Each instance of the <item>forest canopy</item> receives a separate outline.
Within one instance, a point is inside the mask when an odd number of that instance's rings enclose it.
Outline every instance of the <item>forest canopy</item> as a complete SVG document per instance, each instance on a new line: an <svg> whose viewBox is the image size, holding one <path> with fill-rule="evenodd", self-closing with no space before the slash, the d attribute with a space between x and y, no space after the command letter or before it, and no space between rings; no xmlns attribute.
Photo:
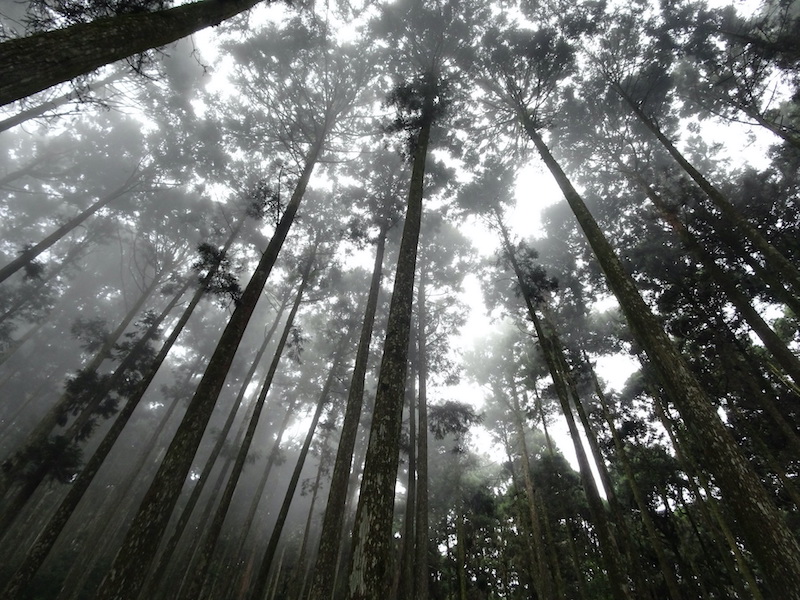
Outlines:
<svg viewBox="0 0 800 600"><path fill-rule="evenodd" d="M31 0L0 3L0 499L0 596L15 599L567 600L800 599L800 2L668 0L365 1L287 2L248 0Z"/></svg>

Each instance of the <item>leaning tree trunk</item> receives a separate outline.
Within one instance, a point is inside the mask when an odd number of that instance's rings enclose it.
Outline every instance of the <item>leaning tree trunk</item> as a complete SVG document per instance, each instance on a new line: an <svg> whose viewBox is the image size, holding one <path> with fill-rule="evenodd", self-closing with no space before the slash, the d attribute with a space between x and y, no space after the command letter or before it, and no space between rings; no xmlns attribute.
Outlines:
<svg viewBox="0 0 800 600"><path fill-rule="evenodd" d="M196 552L197 559L191 569L189 580L179 597L185 600L193 600L199 597L213 552L220 534L238 482L242 474L267 396L279 365L280 359L290 334L306 288L309 282L311 272L316 256L318 241L315 241L310 254L303 266L300 282L293 305L288 317L264 382L258 397L243 441L237 452L236 460L222 496L218 504L211 522L206 528L205 537Z"/></svg>
<svg viewBox="0 0 800 600"><path fill-rule="evenodd" d="M372 275L358 347L345 410L344 418L332 474L329 493L322 526L313 582L309 595L311 600L330 600L333 593L336 578L330 575L336 572L343 529L348 486L363 402L365 380L370 346L381 284L386 237L386 226L382 226L379 233Z"/></svg>
<svg viewBox="0 0 800 600"><path fill-rule="evenodd" d="M765 261L781 274L796 296L800 294L800 270L794 265L746 219L742 215L727 198L712 184L686 159L652 119L646 115L638 104L617 84L612 84L613 88L628 105L639 120L659 141L673 158L681 167L703 191L731 225L737 229L743 236L751 242L756 250L761 253Z"/></svg>
<svg viewBox="0 0 800 600"><path fill-rule="evenodd" d="M203 0L169 9L149 12L133 12L111 17L99 18L91 22L6 41L0 44L0 106L4 105L92 71L112 62L171 43L207 27L215 25L257 5L261 0Z"/></svg>
<svg viewBox="0 0 800 600"><path fill-rule="evenodd" d="M676 579L673 566L668 559L659 534L650 515L648 505L639 485L622 440L619 435L609 409L605 396L592 366L584 352L584 359L591 376L595 389L595 393L601 403L602 413L612 435L612 440L635 501L640 511L640 515L650 542L655 553L670 596L673 600L682 600L682 595Z"/></svg>
<svg viewBox="0 0 800 600"><path fill-rule="evenodd" d="M266 550L259 567L257 577L250 597L256 600L264 597L271 568L282 532L312 440L322 413L326 404L339 367L342 353L349 342L349 336L343 336L334 353L331 369L320 394L316 409L311 422L286 491L283 502L279 510Z"/></svg>
<svg viewBox="0 0 800 600"><path fill-rule="evenodd" d="M560 349L554 332L545 326L536 311L535 301L528 292L522 269L518 262L505 227L498 217L498 224L503 241L504 251L518 280L518 284L530 318L533 323L540 347L553 382L578 460L580 476L588 503L591 516L599 540L602 559L607 572L612 594L616 600L628 600L630 596L627 579L622 569L620 552L610 527L606 513L585 451L583 447L569 402L571 378L559 353Z"/></svg>
<svg viewBox="0 0 800 600"><path fill-rule="evenodd" d="M527 132L565 196L606 276L609 286L619 302L635 338L649 356L661 384L670 394L679 410L695 445L702 448L708 465L725 498L735 513L748 546L762 567L765 578L773 589L785 591L787 599L800 600L800 546L784 522L782 516L766 493L761 482L718 416L706 394L639 293L631 277L624 270L616 254L583 201L550 152L527 113L520 111L520 117Z"/></svg>
<svg viewBox="0 0 800 600"><path fill-rule="evenodd" d="M422 111L423 123L416 141L406 217L399 253L373 415L353 537L354 545L349 577L349 600L382 600L390 583L392 544L392 524L402 416L417 251L421 224L425 166L433 116L433 98L428 93Z"/></svg>
<svg viewBox="0 0 800 600"><path fill-rule="evenodd" d="M688 250L698 259L740 314L780 365L793 380L796 385L800 385L800 360L791 352L783 341L755 309L744 293L739 290L731 276L722 269L708 252L686 227L668 208L661 197L644 182L639 182L641 187L665 219L674 229Z"/></svg>
<svg viewBox="0 0 800 600"><path fill-rule="evenodd" d="M118 600L137 597L191 466L195 454L212 413L237 349L296 214L322 147L323 139L318 139L308 154L304 168L291 199L256 269L228 323L210 360L209 364L151 486L146 494L134 519L125 540L96 596L96 600Z"/></svg>
<svg viewBox="0 0 800 600"><path fill-rule="evenodd" d="M20 252L18 257L0 269L0 283L4 281L37 258L43 252L55 244L90 217L116 199L129 192L137 186L140 175L137 170L127 181L114 191L101 198L96 202L68 221L40 242Z"/></svg>

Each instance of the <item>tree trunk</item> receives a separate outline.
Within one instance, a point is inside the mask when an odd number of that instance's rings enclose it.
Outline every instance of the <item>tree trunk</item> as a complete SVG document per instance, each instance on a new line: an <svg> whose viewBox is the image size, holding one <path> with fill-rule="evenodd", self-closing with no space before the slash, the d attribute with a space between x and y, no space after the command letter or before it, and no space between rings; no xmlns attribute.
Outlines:
<svg viewBox="0 0 800 600"><path fill-rule="evenodd" d="M18 257L0 269L0 284L4 281L37 258L40 254L55 244L90 217L113 201L134 189L138 185L141 175L137 170L120 187L103 197L74 217L69 220L40 242L20 252Z"/></svg>
<svg viewBox="0 0 800 600"><path fill-rule="evenodd" d="M280 250L293 222L323 143L323 139L319 139L310 151L294 192L265 252L227 325L162 464L135 517L123 544L97 594L96 600L119 600L137 597L192 463L237 349Z"/></svg>
<svg viewBox="0 0 800 600"><path fill-rule="evenodd" d="M227 437L235 421L236 415L243 401L247 389L259 365L269 343L281 320L288 303L288 296L284 296L279 307L277 314L270 328L266 333L262 342L240 387L239 391L227 418L200 475L182 512L173 533L165 545L153 574L148 578L149 582L144 596L152 598L156 592L155 587L163 580L165 570L171 559L194 509L217 460L224 446Z"/></svg>
<svg viewBox="0 0 800 600"><path fill-rule="evenodd" d="M669 562L659 534L656 529L649 512L647 503L636 480L635 474L622 441L619 436L612 417L604 394L591 364L584 352L584 360L590 372L597 396L601 404L603 415L607 423L612 436L613 443L637 505L651 545L655 553L670 596L674 600L681 600L682 596L678 583L675 577L673 565Z"/></svg>
<svg viewBox="0 0 800 600"><path fill-rule="evenodd" d="M629 106L637 118L652 132L667 151L680 166L705 193L729 223L737 229L762 255L765 261L770 264L772 268L778 270L796 296L800 294L800 271L748 221L741 214L719 190L707 180L703 176L680 152L668 138L664 135L655 122L646 115L635 101L624 91L620 85L612 83L612 87Z"/></svg>
<svg viewBox="0 0 800 600"><path fill-rule="evenodd" d="M533 323L540 346L554 385L570 434L577 457L581 479L587 499L593 523L596 529L602 556L613 595L616 600L628 600L630 596L626 577L622 570L620 552L608 522L607 516L579 434L569 402L570 390L575 388L565 364L555 332L545 326L536 311L534 300L526 291L523 272L515 256L507 231L498 217L498 222L503 240L504 250L516 276L530 317Z"/></svg>
<svg viewBox="0 0 800 600"><path fill-rule="evenodd" d="M237 452L236 460L222 496L216 509L213 520L207 527L204 539L196 553L197 558L189 574L189 582L180 595L180 599L191 600L199 598L209 563L216 545L236 487L243 470L271 384L277 371L282 354L291 331L306 288L309 282L311 270L315 261L318 244L318 240L313 243L310 255L303 266L300 284L292 307L258 398L243 441Z"/></svg>
<svg viewBox="0 0 800 600"><path fill-rule="evenodd" d="M544 540L541 523L545 516L539 513L540 508L537 504L529 451L525 435L525 428L522 413L517 394L515 382L511 379L509 383L513 405L510 406L517 435L519 448L518 449L522 461L523 477L531 527L531 536L534 549L535 562L537 567L537 573L531 573L537 597L546 600L554 599L553 584L547 565L546 551L543 547ZM540 509L545 510L544 505Z"/></svg>
<svg viewBox="0 0 800 600"><path fill-rule="evenodd" d="M587 238L626 317L634 336L648 355L661 383L674 400L693 439L702 446L707 462L723 494L735 513L750 549L761 565L766 579L775 590L786 590L787 599L800 600L800 547L765 491L759 479L717 415L705 393L642 298L583 201L555 160L527 114L521 111L520 116L528 134L536 146L544 162L558 183Z"/></svg>
<svg viewBox="0 0 800 600"><path fill-rule="evenodd" d="M4 105L92 71L106 64L171 43L207 27L216 25L258 4L260 0L203 0L174 8L150 12L134 12L111 17L99 18L91 22L5 41L0 46L0 82L0 106Z"/></svg>
<svg viewBox="0 0 800 600"><path fill-rule="evenodd" d="M417 250L421 224L424 176L428 145L432 123L433 99L429 93L423 108L423 124L416 142L406 218L400 247L373 416L353 536L354 546L349 579L349 600L381 600L389 583L392 546L392 523L402 415Z"/></svg>
<svg viewBox="0 0 800 600"><path fill-rule="evenodd" d="M340 365L340 357L349 340L346 335L341 340L333 356L331 368L320 395L314 415L311 422L288 486L284 499L279 511L264 555L261 562L251 598L258 600L264 597L270 572L280 538L302 471L315 431L329 396L330 390Z"/></svg>
<svg viewBox="0 0 800 600"><path fill-rule="evenodd" d="M418 294L418 368L419 388L418 409L419 415L417 441L418 447L416 497L416 514L415 591L414 600L427 600L429 595L429 560L428 556L429 538L428 456L427 379L428 375L427 320L426 280L425 263L422 259L420 266L420 280Z"/></svg>
<svg viewBox="0 0 800 600"><path fill-rule="evenodd" d="M387 228L383 226L377 239L375 259L362 327L346 405L344 418L332 474L330 488L321 531L320 540L313 581L309 596L311 600L330 600L333 593L336 578L331 576L336 570L342 536L348 485L363 402L365 380L370 346L381 283Z"/></svg>
<svg viewBox="0 0 800 600"><path fill-rule="evenodd" d="M406 507L402 539L402 553L400 562L398 587L397 596L398 600L414 600L415 587L416 526L417 464L417 419L416 384L418 356L414 342L413 328L409 353L409 372L407 393L408 401L409 452L408 465L408 480L406 488Z"/></svg>
<svg viewBox="0 0 800 600"><path fill-rule="evenodd" d="M744 293L739 290L729 274L725 273L712 257L677 218L672 215L659 195L642 181L641 185L650 199L676 231L688 250L697 257L734 306L739 313L764 344L767 349L796 384L800 386L800 360L788 349L786 345L770 326L763 319L753 306Z"/></svg>

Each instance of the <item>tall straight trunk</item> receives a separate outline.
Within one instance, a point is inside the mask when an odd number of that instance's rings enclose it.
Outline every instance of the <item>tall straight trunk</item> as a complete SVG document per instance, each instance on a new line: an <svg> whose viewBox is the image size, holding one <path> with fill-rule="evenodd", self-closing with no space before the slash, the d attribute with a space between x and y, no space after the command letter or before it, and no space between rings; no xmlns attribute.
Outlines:
<svg viewBox="0 0 800 600"><path fill-rule="evenodd" d="M329 458L323 453L321 453L316 475L312 490L312 494L303 534L301 546L299 553L298 563L295 566L292 578L293 581L292 586L294 600L302 600L305 594L306 587L309 582L308 573L309 563L307 556L310 545L312 533L312 524L323 473L329 466ZM325 444L330 436L326 435Z"/></svg>
<svg viewBox="0 0 800 600"><path fill-rule="evenodd" d="M4 493L13 483L20 469L24 467L28 456L36 451L36 448L45 446L51 433L58 427L59 420L69 414L70 396L65 392L50 409L32 432L28 436L21 449L20 448L6 465L10 465L5 474L5 480L0 488L0 494ZM160 282L165 271L156 274L151 282L115 329L107 338L88 365L80 370L84 373L94 373L111 354L112 349L134 318L143 307ZM25 503L48 473L49 469L48 464L40 464L34 472L25 477L22 485L18 487L12 501L7 503L0 514L0 538L4 535Z"/></svg>
<svg viewBox="0 0 800 600"><path fill-rule="evenodd" d="M429 93L422 110L423 123L416 141L406 217L399 253L378 384L353 537L354 547L349 576L348 600L380 600L390 583L392 543L392 522L404 393L417 251L421 224L425 167L433 113L433 99Z"/></svg>
<svg viewBox="0 0 800 600"><path fill-rule="evenodd" d="M21 111L19 113L0 121L0 132L10 129L27 121L41 116L53 109L73 101L74 100L79 100L83 91L70 90L69 92ZM122 78L123 72L115 72L99 81L88 84L86 91L93 91Z"/></svg>
<svg viewBox="0 0 800 600"><path fill-rule="evenodd" d="M264 597L270 572L277 548L300 477L316 429L323 411L328 402L330 390L340 366L341 355L349 342L348 336L344 336L341 340L334 354L331 368L320 395L314 415L310 424L293 472L282 504L279 510L266 550L259 567L251 598L258 600Z"/></svg>
<svg viewBox="0 0 800 600"><path fill-rule="evenodd" d="M427 600L429 593L429 561L428 557L429 535L428 455L427 379L428 375L427 320L426 277L426 265L423 259L420 266L420 280L418 294L418 369L419 387L418 410L419 416L417 442L418 446L416 498L416 517L415 600Z"/></svg>
<svg viewBox="0 0 800 600"><path fill-rule="evenodd" d="M703 191L728 222L753 244L753 246L773 269L777 270L793 292L795 296L800 296L800 270L794 265L747 220L742 215L726 197L712 184L686 159L649 116L647 116L631 96L618 84L612 83L612 87L619 96L626 102L640 122L645 125L680 166Z"/></svg>
<svg viewBox="0 0 800 600"><path fill-rule="evenodd" d="M569 394L585 433L585 437L588 442L591 454L605 492L613 523L617 534L615 538L622 552L620 557L625 559L619 563L625 565L636 587L635 594L637 598L644 600L651 597L652 593L644 575L644 571L639 555L631 547L632 539L624 513L618 499L599 445L596 433L587 415L573 378L568 374L567 383ZM564 373L570 374L563 347L559 337L552 325L548 325L551 331L553 346Z"/></svg>
<svg viewBox="0 0 800 600"><path fill-rule="evenodd" d="M584 352L584 359L591 376L595 389L595 393L601 404L602 412L611 433L613 443L635 501L639 509L641 518L647 532L650 543L656 555L662 575L667 586L670 598L674 600L682 600L682 595L674 571L674 567L667 558L666 552L663 546L661 537L656 529L650 514L646 500L637 482L636 477L626 450L617 430L607 402L593 367Z"/></svg>
<svg viewBox="0 0 800 600"><path fill-rule="evenodd" d="M138 185L141 174L136 170L128 179L128 180L115 190L101 198L96 202L72 218L38 243L19 253L18 257L0 269L0 283L33 261L42 253L75 229L90 217L113 201L131 191Z"/></svg>
<svg viewBox="0 0 800 600"><path fill-rule="evenodd" d="M235 421L236 415L244 399L246 391L281 320L288 303L288 296L283 296L277 314L265 336L243 381L225 422L199 477L179 518L174 531L164 546L152 575L148 578L149 582L145 590L145 597L153 597L155 593L155 587L163 580L165 571L168 566L177 546L216 462L225 444L226 439Z"/></svg>
<svg viewBox="0 0 800 600"><path fill-rule="evenodd" d="M205 537L197 550L196 561L191 570L188 584L179 597L186 600L193 600L199 597L205 579L205 575L217 542L235 490L244 468L266 399L290 334L306 288L309 282L311 272L316 256L318 241L314 241L310 255L303 265L301 279L293 305L288 317L264 382L256 402L253 414L250 418L244 439L238 450L232 471L211 522L206 528Z"/></svg>
<svg viewBox="0 0 800 600"><path fill-rule="evenodd" d="M574 535L571 523L570 515L564 510L564 516L567 544L576 577L579 597L583 600L588 600L589 596L586 586L586 580L584 571L581 566L581 562L578 558L574 541ZM536 400L536 409L539 413L543 431L545 436L548 453L551 459L555 457L554 448L549 433L540 397L537 390L534 388Z"/></svg>
<svg viewBox="0 0 800 600"><path fill-rule="evenodd" d="M800 386L800 360L791 352L783 341L764 320L744 293L740 291L729 274L723 271L714 259L684 225L669 210L659 195L646 183L640 182L648 197L672 226L690 252L696 256L739 313L764 344L767 349L796 384Z"/></svg>
<svg viewBox="0 0 800 600"><path fill-rule="evenodd" d="M541 538L537 539L534 535L533 530L534 526L531 522L530 502L526 502L527 515L522 505L522 490L526 489L525 500L529 500L527 489L520 484L512 453L512 444L504 427L501 431L502 440L508 463L514 492L514 505L520 525L520 529L525 532L532 543L522 543L528 565L528 577L531 587L531 596L548 600L548 598L543 596L540 591L543 585L540 575ZM518 570L523 570L518 565Z"/></svg>
<svg viewBox="0 0 800 600"><path fill-rule="evenodd" d="M600 544L601 554L613 596L617 600L628 600L630 596L626 577L622 570L621 555L612 531L585 451L570 406L570 389L574 387L567 369L554 331L545 325L538 315L534 300L527 291L523 270L517 260L506 229L498 215L498 224L503 240L504 251L518 280L520 289L530 317L533 323L540 347L553 382L578 460L580 476L587 499L591 516Z"/></svg>
<svg viewBox="0 0 800 600"><path fill-rule="evenodd" d="M551 154L527 113L521 111L520 116L528 134L560 187L588 240L625 315L634 336L649 357L662 386L669 391L678 408L695 444L701 444L708 464L727 502L735 513L748 546L762 567L766 579L772 588L787 590L787 599L800 600L800 546L784 522L782 516L766 493L758 477L723 424L704 391L639 293L632 279L624 270L618 258L580 196Z"/></svg>
<svg viewBox="0 0 800 600"><path fill-rule="evenodd" d="M398 600L414 600L415 596L416 519L417 485L417 422L416 415L417 409L416 388L417 366L418 360L414 342L415 337L412 329L412 339L409 351L409 381L407 387L409 440L407 494L402 540L401 560L399 562L399 578L397 594Z"/></svg>
<svg viewBox="0 0 800 600"><path fill-rule="evenodd" d="M99 18L91 22L5 41L0 46L0 82L0 106L4 105L92 71L107 64L155 48L169 44L209 26L214 26L258 4L260 0L202 0L170 9L148 12L133 12L111 17Z"/></svg>
<svg viewBox="0 0 800 600"><path fill-rule="evenodd" d="M119 600L137 597L184 483L237 349L296 214L322 147L323 139L319 138L309 153L304 168L293 194L279 223L220 339L207 368L157 474L142 502L123 544L97 594L96 600Z"/></svg>
<svg viewBox="0 0 800 600"><path fill-rule="evenodd" d="M537 504L530 460L530 456L525 434L525 428L515 382L509 378L512 402L510 406L518 441L518 451L522 460L523 478L531 527L531 535L537 573L531 573L537 597L546 600L554 599L553 583L548 565L545 548L543 548L544 538L541 524L544 516L539 513L546 508Z"/></svg>
<svg viewBox="0 0 800 600"><path fill-rule="evenodd" d="M466 539L464 523L464 513L463 500L460 499L457 509L456 520L456 565L458 585L458 600L468 600L467 591L466 558Z"/></svg>
<svg viewBox="0 0 800 600"><path fill-rule="evenodd" d="M329 493L321 530L319 546L313 580L309 596L311 600L330 600L333 593L336 578L331 576L336 570L342 536L349 479L351 469L363 402L365 380L370 348L382 277L387 229L385 225L380 230L376 245L375 259L362 327L345 410L344 418L332 474Z"/></svg>

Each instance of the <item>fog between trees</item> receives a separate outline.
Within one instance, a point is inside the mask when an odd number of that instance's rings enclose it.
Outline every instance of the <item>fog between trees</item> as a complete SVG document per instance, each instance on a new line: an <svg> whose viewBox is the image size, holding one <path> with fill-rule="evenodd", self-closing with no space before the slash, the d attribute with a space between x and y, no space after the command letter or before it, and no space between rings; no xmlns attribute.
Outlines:
<svg viewBox="0 0 800 600"><path fill-rule="evenodd" d="M656 3L418 1L292 4L205 0L174 6L162 0L38 0L0 5L0 227L0 532L2 597L25 599L501 599L800 599L799 328L800 4L773 0L746 9L685 0ZM638 366L623 386L610 387L609 357L626 357ZM531 166L558 186L558 198L518 181ZM485 330L467 332L473 347L460 348L470 316L481 305L489 314ZM542 231L520 217L519 205L542 206ZM465 281L479 281L482 300L465 295Z"/></svg>

